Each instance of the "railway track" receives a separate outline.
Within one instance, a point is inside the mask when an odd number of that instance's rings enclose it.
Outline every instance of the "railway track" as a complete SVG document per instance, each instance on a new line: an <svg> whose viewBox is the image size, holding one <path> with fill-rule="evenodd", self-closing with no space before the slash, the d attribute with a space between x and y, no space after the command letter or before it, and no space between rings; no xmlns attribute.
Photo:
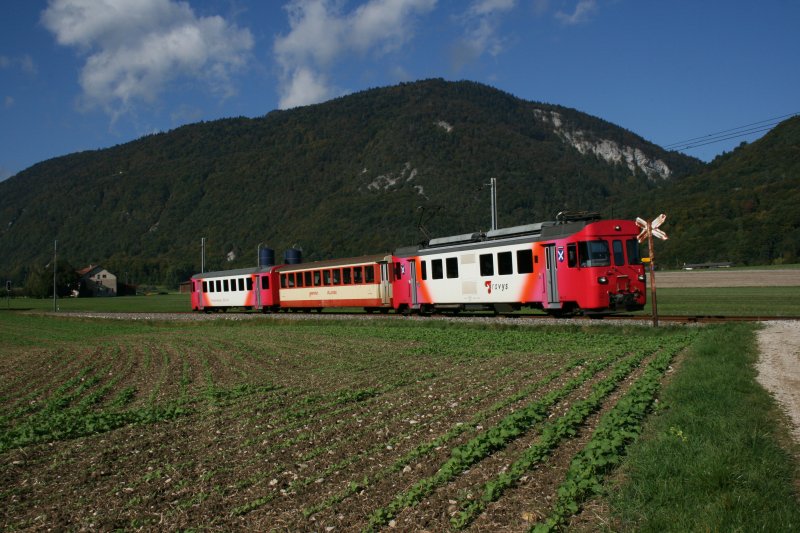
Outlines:
<svg viewBox="0 0 800 533"><path fill-rule="evenodd" d="M643 314L624 314L597 316L574 316L557 318L544 314L502 313L498 314L473 312L467 313L440 313L429 316L392 314L369 314L362 311L310 313L284 312L264 315L248 311L207 314L188 312L157 313L81 312L60 312L54 315L91 318L106 318L136 320L203 320L226 319L233 320L266 318L309 319L370 319L429 320L483 321L488 322L500 318L515 322L537 321L555 323L583 322L600 324L614 322L637 322L648 323L652 322L652 316ZM800 321L800 316L763 316L683 315L659 315L659 323L686 324L721 323L728 322Z"/></svg>

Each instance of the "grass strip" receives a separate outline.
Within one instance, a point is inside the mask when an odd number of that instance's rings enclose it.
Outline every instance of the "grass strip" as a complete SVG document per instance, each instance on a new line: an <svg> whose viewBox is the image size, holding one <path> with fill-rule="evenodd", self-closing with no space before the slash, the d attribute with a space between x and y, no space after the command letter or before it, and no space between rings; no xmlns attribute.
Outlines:
<svg viewBox="0 0 800 533"><path fill-rule="evenodd" d="M665 406L648 426L642 439L632 446L623 471L624 481L611 495L610 499L616 520L615 529L644 531L800 531L800 507L795 483L798 475L798 466L778 441L787 438L778 427L781 418L773 398L755 381L758 352L753 325L728 325L723 327L707 328L660 397Z"/></svg>

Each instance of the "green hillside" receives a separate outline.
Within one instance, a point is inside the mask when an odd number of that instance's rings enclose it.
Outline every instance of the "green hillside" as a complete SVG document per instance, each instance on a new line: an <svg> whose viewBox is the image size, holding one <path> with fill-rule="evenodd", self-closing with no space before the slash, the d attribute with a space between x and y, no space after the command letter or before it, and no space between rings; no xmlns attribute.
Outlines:
<svg viewBox="0 0 800 533"><path fill-rule="evenodd" d="M207 269L232 268L254 264L259 242L274 248L279 256L286 247L301 246L307 259L378 252L420 240L417 222L424 211L429 232L442 235L489 228L488 180L497 177L500 226L553 218L558 211L569 209L597 210L609 217L642 213L637 204L653 190L668 190L672 183L688 186L695 181L680 179L704 168L698 160L664 150L615 125L566 107L526 101L478 83L429 80L361 92L318 105L271 113L259 118L235 118L190 125L107 149L73 154L39 163L0 184L0 274L21 283L32 269L41 269L49 262L55 238L62 257L77 266L97 262L137 283L184 279L200 269L200 239L205 236Z"/></svg>
<svg viewBox="0 0 800 533"><path fill-rule="evenodd" d="M800 259L800 117L795 117L780 124L757 142L742 145L732 152L716 158L705 170L674 182L665 183L643 195L631 197L625 208L631 212L635 205L639 213L655 216L661 211L669 215L665 227L670 239L658 245L657 258L663 265L674 267L687 263L716 262L757 265L797 263Z"/></svg>

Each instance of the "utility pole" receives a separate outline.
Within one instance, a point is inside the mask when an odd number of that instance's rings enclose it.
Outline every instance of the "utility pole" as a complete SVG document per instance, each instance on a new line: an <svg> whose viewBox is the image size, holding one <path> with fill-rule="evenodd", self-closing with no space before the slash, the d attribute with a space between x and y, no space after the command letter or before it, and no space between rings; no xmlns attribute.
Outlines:
<svg viewBox="0 0 800 533"><path fill-rule="evenodd" d="M201 238L201 273L204 273L205 257L205 237Z"/></svg>
<svg viewBox="0 0 800 533"><path fill-rule="evenodd" d="M57 312L57 286L56 282L57 262L57 239L54 242L54 250L53 267L54 271L53 278L53 313Z"/></svg>
<svg viewBox="0 0 800 533"><path fill-rule="evenodd" d="M496 230L498 226L497 213L497 193L496 195L497 181L493 176L490 180L491 208L491 230Z"/></svg>

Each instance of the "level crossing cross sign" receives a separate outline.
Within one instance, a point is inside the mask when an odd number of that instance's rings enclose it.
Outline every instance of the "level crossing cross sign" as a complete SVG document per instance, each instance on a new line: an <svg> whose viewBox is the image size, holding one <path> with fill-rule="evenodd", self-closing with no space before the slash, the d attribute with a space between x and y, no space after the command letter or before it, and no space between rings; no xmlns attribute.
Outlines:
<svg viewBox="0 0 800 533"><path fill-rule="evenodd" d="M650 223L641 218L636 218L636 225L642 229L637 237L638 243L648 242L648 248L649 254L648 261L650 269L650 275L651 295L653 315L653 322L654 326L658 327L658 318L656 298L656 293L654 269L654 260L653 241L652 237L654 236L662 240L667 240L668 238L665 232L658 228L666 221L666 214L661 214Z"/></svg>
<svg viewBox="0 0 800 533"><path fill-rule="evenodd" d="M641 243L648 239L649 234L663 240L667 240L668 238L666 234L663 230L658 229L666 220L666 214L661 214L650 223L641 218L636 218L636 223L638 227L642 228L636 239Z"/></svg>

